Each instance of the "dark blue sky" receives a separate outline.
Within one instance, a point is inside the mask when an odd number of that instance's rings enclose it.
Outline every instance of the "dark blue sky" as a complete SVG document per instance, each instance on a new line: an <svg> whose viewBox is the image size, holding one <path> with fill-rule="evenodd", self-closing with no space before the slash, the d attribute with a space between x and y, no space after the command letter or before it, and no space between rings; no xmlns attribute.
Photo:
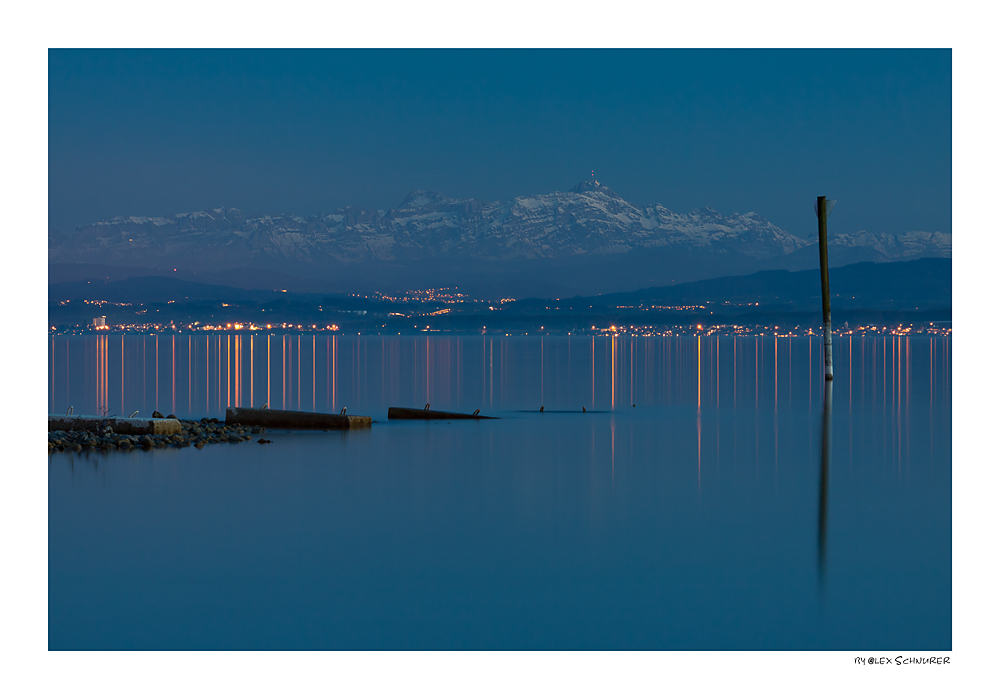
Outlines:
<svg viewBox="0 0 1000 699"><path fill-rule="evenodd" d="M650 50L106 51L58 50L49 51L49 228L63 230L115 215L155 215L230 205L251 213L319 213L350 204L374 208L395 207L411 189L433 189L452 196L494 200L571 188L595 170L598 179L635 204L659 203L682 213L707 205L725 213L756 211L792 233L814 236L813 199L820 193L839 200L830 230L951 230L951 52L947 50Z"/></svg>

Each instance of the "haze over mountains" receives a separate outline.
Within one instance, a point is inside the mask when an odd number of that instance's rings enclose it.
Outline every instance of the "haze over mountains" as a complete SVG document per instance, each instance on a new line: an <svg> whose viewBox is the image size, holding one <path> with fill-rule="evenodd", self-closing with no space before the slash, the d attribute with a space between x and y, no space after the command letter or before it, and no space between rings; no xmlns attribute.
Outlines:
<svg viewBox="0 0 1000 699"><path fill-rule="evenodd" d="M452 199L436 192L414 191L394 210L370 210L348 207L315 216L284 214L250 217L233 208L156 217L119 217L84 226L65 238L50 237L49 260L65 275L52 281L71 279L70 264L137 268L134 276L175 269L200 281L252 288L336 292L458 286L478 296L551 297L617 292L771 269L801 270L816 267L818 258L812 230L795 236L754 213L722 215L708 207L681 215L660 205L634 206L594 179L563 192L521 197L505 202ZM860 261L882 262L951 256L951 233L914 231L901 234L838 231L831 215L830 259L832 267Z"/></svg>

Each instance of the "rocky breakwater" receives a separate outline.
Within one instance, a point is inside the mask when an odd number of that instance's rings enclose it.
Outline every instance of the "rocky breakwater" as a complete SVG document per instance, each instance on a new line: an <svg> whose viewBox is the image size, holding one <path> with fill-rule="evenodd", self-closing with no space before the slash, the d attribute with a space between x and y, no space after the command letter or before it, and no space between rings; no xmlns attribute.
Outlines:
<svg viewBox="0 0 1000 699"><path fill-rule="evenodd" d="M200 449L209 444L246 442L251 440L253 435L265 433L265 429L261 427L246 427L239 425L227 425L216 418L203 418L198 421L177 419L181 429L170 434L123 434L112 431L109 424L92 429L72 430L50 430L48 434L48 453L55 451L115 450L128 451L134 449L156 449L194 447ZM262 438L258 442L265 443L269 441Z"/></svg>

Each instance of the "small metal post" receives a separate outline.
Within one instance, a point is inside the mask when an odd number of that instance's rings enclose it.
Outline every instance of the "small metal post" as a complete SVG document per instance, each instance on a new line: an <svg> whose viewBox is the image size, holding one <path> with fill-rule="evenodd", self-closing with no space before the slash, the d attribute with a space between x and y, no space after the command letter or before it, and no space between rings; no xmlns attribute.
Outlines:
<svg viewBox="0 0 1000 699"><path fill-rule="evenodd" d="M832 325L831 314L827 244L827 202L825 196L818 196L817 201L817 213L819 224L819 245L824 333L824 354L825 380L833 380L832 341Z"/></svg>

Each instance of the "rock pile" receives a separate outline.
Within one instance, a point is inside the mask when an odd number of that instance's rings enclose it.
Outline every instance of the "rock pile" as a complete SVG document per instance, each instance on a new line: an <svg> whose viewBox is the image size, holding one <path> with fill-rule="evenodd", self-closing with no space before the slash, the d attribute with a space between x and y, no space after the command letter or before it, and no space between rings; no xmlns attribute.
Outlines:
<svg viewBox="0 0 1000 699"><path fill-rule="evenodd" d="M52 431L48 433L48 451L80 451L95 449L106 450L115 449L125 451L137 448L146 449L195 447L201 449L207 444L224 443L238 443L251 440L251 435L264 433L266 429L259 427L250 428L237 425L227 425L216 418L203 418L199 421L187 420L179 420L182 426L181 432L173 435L126 435L103 431Z"/></svg>

